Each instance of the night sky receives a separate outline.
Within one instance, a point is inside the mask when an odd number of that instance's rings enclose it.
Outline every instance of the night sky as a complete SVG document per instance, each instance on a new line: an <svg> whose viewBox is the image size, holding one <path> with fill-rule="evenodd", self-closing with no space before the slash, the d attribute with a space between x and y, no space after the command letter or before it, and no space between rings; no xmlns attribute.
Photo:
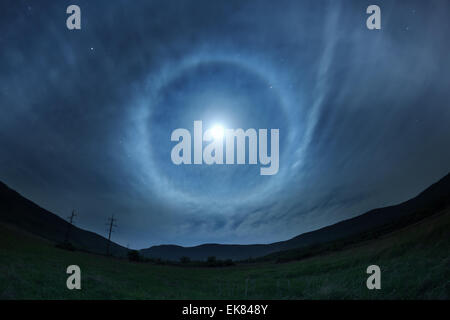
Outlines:
<svg viewBox="0 0 450 320"><path fill-rule="evenodd" d="M204 243L267 243L281 240L349 218L374 208L390 205L409 199L450 171L450 1L445 1L273 1L180 1L30 1L8 0L0 3L0 180L41 206L65 218L75 209L77 226L105 235L107 218L114 213L118 226L112 240L135 249L158 244L194 245ZM280 132L280 170L275 176L259 175L260 165L174 165L170 159L172 131L179 127L193 131L193 120L202 120L205 128L219 124L226 128L278 128ZM82 30L66 29L66 7L71 4L80 5ZM368 30L366 9L371 3L381 6L382 30Z"/></svg>

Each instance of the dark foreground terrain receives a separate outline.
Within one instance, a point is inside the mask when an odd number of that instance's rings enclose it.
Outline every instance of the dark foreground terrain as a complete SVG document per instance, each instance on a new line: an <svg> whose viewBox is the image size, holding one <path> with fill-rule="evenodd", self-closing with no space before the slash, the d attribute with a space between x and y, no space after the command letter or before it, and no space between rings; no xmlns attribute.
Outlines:
<svg viewBox="0 0 450 320"><path fill-rule="evenodd" d="M178 261L183 257L187 257L191 260L204 260L212 256L222 260L240 260L253 259L264 260L269 255L283 261L323 253L325 247L333 249L341 248L343 243L347 244L368 240L418 221L444 209L450 207L450 174L447 175L429 187L412 199L396 205L374 209L360 215L317 230L301 234L288 240L267 244L238 245L220 244L207 244L191 247L185 247L173 245L161 245L139 250L139 254L148 259L157 259ZM64 219L32 202L4 184L0 182L0 223L4 223L54 242L62 243L69 239L71 244L79 250L100 254L104 254L109 241L98 234L69 225ZM111 241L109 250L114 256L123 258L127 257L127 249Z"/></svg>
<svg viewBox="0 0 450 320"><path fill-rule="evenodd" d="M291 299L450 299L450 210L447 208L409 225L367 241L351 244L331 252L327 251L315 256L285 263L263 262L218 268L172 266L149 263L134 263L126 260L76 251L72 252L56 248L54 243L6 224L0 225L0 299L7 299ZM71 291L66 288L66 267L72 264L80 265L82 273L82 289ZM367 290L366 285L366 267L373 264L379 265L381 269L381 290Z"/></svg>

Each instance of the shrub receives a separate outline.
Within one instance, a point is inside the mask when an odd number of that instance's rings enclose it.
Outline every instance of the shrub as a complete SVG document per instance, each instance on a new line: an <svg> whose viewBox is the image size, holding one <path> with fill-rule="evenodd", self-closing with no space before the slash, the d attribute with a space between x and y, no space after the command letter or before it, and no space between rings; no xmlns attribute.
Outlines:
<svg viewBox="0 0 450 320"><path fill-rule="evenodd" d="M56 247L62 249L70 251L75 251L76 248L69 242L64 242L56 244Z"/></svg>
<svg viewBox="0 0 450 320"><path fill-rule="evenodd" d="M224 261L224 265L227 266L232 266L234 265L234 261L233 263L232 259L228 259Z"/></svg>
<svg viewBox="0 0 450 320"><path fill-rule="evenodd" d="M215 266L216 266L216 258L215 256L211 256L207 258L207 265L212 267Z"/></svg>
<svg viewBox="0 0 450 320"><path fill-rule="evenodd" d="M184 256L180 258L180 262L183 264L186 264L190 262L191 260L189 257L185 256Z"/></svg>
<svg viewBox="0 0 450 320"><path fill-rule="evenodd" d="M137 262L142 261L142 259L140 255L139 251L135 250L129 250L128 253L128 257L129 261L132 261Z"/></svg>

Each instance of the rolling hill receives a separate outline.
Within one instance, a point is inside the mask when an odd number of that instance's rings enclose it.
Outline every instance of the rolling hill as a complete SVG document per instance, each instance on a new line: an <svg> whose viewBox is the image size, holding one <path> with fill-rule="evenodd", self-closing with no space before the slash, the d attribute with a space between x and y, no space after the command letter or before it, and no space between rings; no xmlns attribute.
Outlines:
<svg viewBox="0 0 450 320"><path fill-rule="evenodd" d="M156 257L171 260L177 260L181 257L185 256L195 260L203 260L210 256L214 256L220 259L229 259L240 260L260 257L282 251L311 246L351 237L382 227L388 224L392 225L410 215L414 215L421 212L429 212L431 214L437 210L442 209L450 204L450 173L443 178L412 199L397 205L375 209L353 218L310 232L299 235L289 240L268 244L242 245L231 245L207 244L191 247L185 247L170 245L165 245L155 246L141 250L142 254L147 257Z"/></svg>
<svg viewBox="0 0 450 320"><path fill-rule="evenodd" d="M69 223L58 216L40 207L0 182L0 221L41 237L56 243L60 243L64 242ZM100 254L105 254L108 240L98 234L73 226L70 231L70 242L78 249ZM110 247L112 255L121 256L126 256L127 249L117 244L112 242Z"/></svg>
<svg viewBox="0 0 450 320"><path fill-rule="evenodd" d="M249 299L254 300L277 299L415 299L450 299L450 235L450 207L412 224L374 239L357 243L341 250L337 250L286 263L263 262L238 264L226 267L205 267L146 262L140 263L78 251L72 252L57 248L46 240L0 223L0 299L163 299ZM373 264L379 265L382 271L382 290L368 290L366 286L366 268ZM66 283L67 278L66 267L73 264L79 265L82 270L82 290L67 290Z"/></svg>
<svg viewBox="0 0 450 320"><path fill-rule="evenodd" d="M177 260L183 257L188 257L194 260L204 260L211 256L222 259L244 260L250 258L256 258L296 249L306 248L352 237L356 239L358 235L385 228L388 224L390 232L397 222L402 222L401 227L405 226L406 217L430 215L450 205L450 173L443 178L412 199L397 205L372 210L359 216L310 232L305 233L288 240L269 244L239 245L213 244L207 244L191 247L185 247L173 245L160 245L140 250L141 255L148 258L158 258L166 260ZM0 221L57 243L63 242L68 228L68 223L56 215L40 207L22 196L2 183L0 183ZM100 254L105 253L108 240L98 234L75 227L72 227L70 235L70 242L79 249ZM115 243L111 243L111 253L116 256L126 256L127 249ZM417 220L410 219L412 223Z"/></svg>

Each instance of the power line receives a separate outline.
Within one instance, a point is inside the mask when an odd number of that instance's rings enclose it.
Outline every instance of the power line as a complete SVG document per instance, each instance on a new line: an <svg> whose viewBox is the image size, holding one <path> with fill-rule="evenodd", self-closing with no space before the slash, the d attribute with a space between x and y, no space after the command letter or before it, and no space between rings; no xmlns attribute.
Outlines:
<svg viewBox="0 0 450 320"><path fill-rule="evenodd" d="M65 238L65 243L67 243L69 239L69 235L71 230L73 226L73 221L75 216L76 218L75 210L73 210L71 215L68 218L69 222L66 233Z"/></svg>
<svg viewBox="0 0 450 320"><path fill-rule="evenodd" d="M107 255L110 255L110 251L111 237L112 232L114 232L113 228L118 227L115 222L118 220L114 218L114 215L112 215L109 219L108 217L108 221L107 225L109 226L108 234L107 249Z"/></svg>

